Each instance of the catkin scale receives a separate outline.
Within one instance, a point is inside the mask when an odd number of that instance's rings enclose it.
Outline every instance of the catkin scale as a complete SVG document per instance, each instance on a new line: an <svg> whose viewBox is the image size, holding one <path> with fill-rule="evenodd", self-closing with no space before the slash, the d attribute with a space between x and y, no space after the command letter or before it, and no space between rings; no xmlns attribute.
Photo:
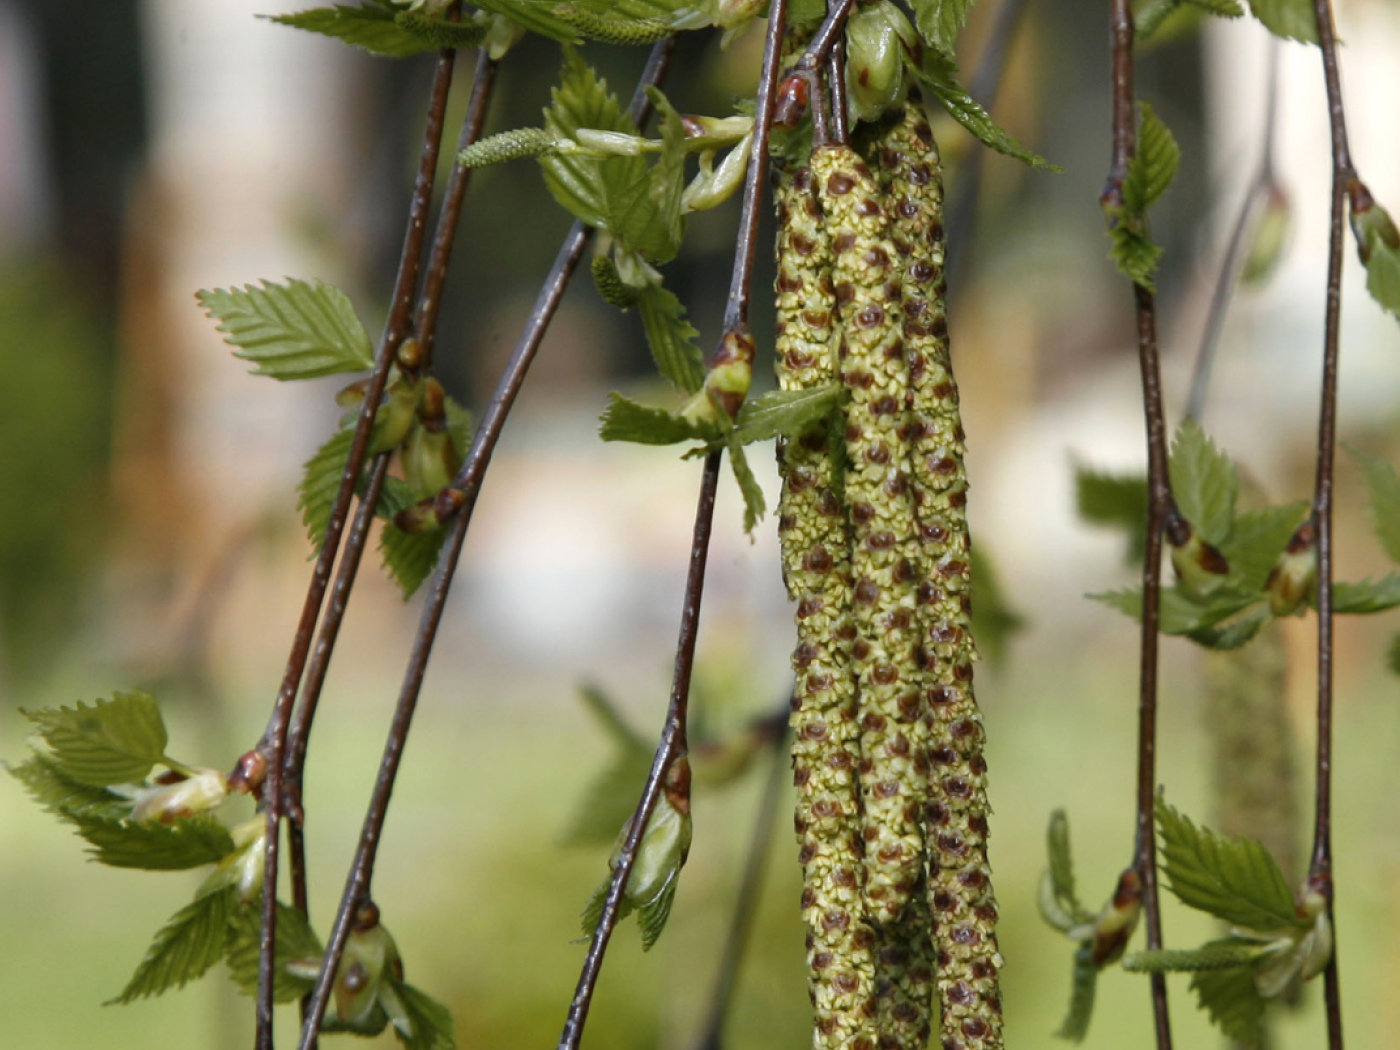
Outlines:
<svg viewBox="0 0 1400 1050"><path fill-rule="evenodd" d="M784 577L790 597L797 602L797 647L792 658L796 681L792 714L794 779L799 793L796 820L804 878L802 911L807 930L809 985L815 1016L814 1047L871 1050L875 1046L874 965L875 936L867 921L863 897L864 875L860 853L859 740L855 679L851 661L851 585L847 514L834 489L834 466L826 427L818 425L780 447L780 465L784 483L778 515ZM778 208L776 365L780 386L786 390L818 388L834 381L834 291L830 278L830 248L807 168L782 174L776 194Z"/></svg>
<svg viewBox="0 0 1400 1050"><path fill-rule="evenodd" d="M922 870L923 843L919 823L922 775L916 761L920 706L915 619L919 553L907 467L907 371L900 332L900 285L879 187L868 165L848 146L819 146L812 152L811 171L833 247L832 272L840 331L839 365L841 380L848 392L845 443L847 462L844 486L851 517L854 641L851 651L860 693L861 733L860 777L864 818L866 898L876 924L896 923L914 892Z"/></svg>
<svg viewBox="0 0 1400 1050"><path fill-rule="evenodd" d="M1002 964L995 933L997 911L987 854L988 814L982 723L971 685L976 654L970 630L971 599L963 434L956 386L951 371L944 300L941 168L937 150L921 107L911 101L878 141L879 160L902 282L904 346L910 374L911 472L924 571L919 587L920 661L924 668L927 789L925 824L928 845L927 890L936 947L942 1045L949 1050L1003 1046L998 972Z"/></svg>

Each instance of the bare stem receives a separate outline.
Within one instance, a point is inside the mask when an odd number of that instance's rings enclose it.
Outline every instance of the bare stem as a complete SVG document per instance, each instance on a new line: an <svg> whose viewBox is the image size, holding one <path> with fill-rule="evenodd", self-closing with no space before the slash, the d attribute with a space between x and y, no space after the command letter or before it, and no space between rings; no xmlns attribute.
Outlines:
<svg viewBox="0 0 1400 1050"><path fill-rule="evenodd" d="M617 856L600 920L591 940L558 1045L558 1050L578 1050L607 947L617 922L623 894L636 860L638 848L672 763L686 754L688 701L721 458L717 450L706 456L697 508L670 701L660 739L643 793ZM726 331L720 346L733 334L746 331L759 213L762 201L775 92L786 25L787 0L772 0L756 106L754 144L746 182L728 304L725 313Z"/></svg>
<svg viewBox="0 0 1400 1050"><path fill-rule="evenodd" d="M1313 516L1317 532L1318 677L1315 824L1309 883L1326 896L1329 918L1335 937L1331 809L1334 631L1332 584L1333 574L1332 514L1335 461L1338 367L1340 343L1341 288L1348 189L1356 176L1349 149L1341 90L1335 30L1330 0L1314 0L1320 49L1322 56L1330 117L1333 172L1331 204L1323 369ZM1336 942L1324 976L1329 1050L1341 1050L1343 1042Z"/></svg>
<svg viewBox="0 0 1400 1050"><path fill-rule="evenodd" d="M827 15L815 33L794 69L798 71L813 74L821 70L838 41L854 5L854 0L834 0L829 6Z"/></svg>
<svg viewBox="0 0 1400 1050"><path fill-rule="evenodd" d="M321 971L302 1028L300 1050L310 1050L328 1005L331 987L343 954L355 908L368 897L379 842L396 776L445 604L482 481L506 419L571 278L583 256L592 232L581 223L575 223L560 249L465 460L453 485L468 495L456 519L428 589L427 601L420 621L359 840L328 942ZM640 126L652 109L642 88L661 81L674 48L674 36L655 45L633 102L632 114Z"/></svg>
<svg viewBox="0 0 1400 1050"><path fill-rule="evenodd" d="M1134 284L1138 342L1148 453L1149 510L1144 558L1139 700L1138 775L1133 866L1141 880L1149 950L1162 946L1160 906L1156 865L1154 810L1157 777L1155 772L1158 677L1158 646L1162 545L1165 522L1176 513L1167 468L1166 424L1162 398L1154 296L1147 288ZM1113 138L1111 164L1105 199L1121 198L1122 186L1136 148L1133 73L1134 28L1129 0L1111 0ZM1157 1050L1170 1050L1172 1045L1165 976L1159 973L1150 977Z"/></svg>
<svg viewBox="0 0 1400 1050"><path fill-rule="evenodd" d="M390 312L321 549L316 562L287 665L267 730L258 746L267 758L267 774L262 796L266 817L264 890L260 947L256 1034L256 1050L272 1050L274 958L280 823L284 808L283 773L287 735L293 704L304 670L357 480L364 462L376 413L396 350L406 336L423 247L455 54L449 49L440 54L431 94L421 153Z"/></svg>

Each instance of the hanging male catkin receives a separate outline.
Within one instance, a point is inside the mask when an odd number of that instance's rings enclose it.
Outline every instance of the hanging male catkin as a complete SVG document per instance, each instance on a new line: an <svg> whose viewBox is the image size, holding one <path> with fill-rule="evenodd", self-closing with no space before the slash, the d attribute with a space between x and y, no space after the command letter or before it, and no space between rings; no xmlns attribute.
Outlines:
<svg viewBox="0 0 1400 1050"><path fill-rule="evenodd" d="M917 592L924 683L928 798L925 813L928 902L934 928L943 1048L997 1048L1003 1046L998 972L1002 964L995 936L997 911L987 856L988 814L982 723L971 686L976 652L970 632L970 542L966 517L965 440L949 353L945 304L941 166L929 125L917 101L910 101L880 142L880 163L902 282L902 330L911 383L911 470L924 573Z"/></svg>
<svg viewBox="0 0 1400 1050"><path fill-rule="evenodd" d="M815 1015L814 1046L821 1050L873 1050L876 1038L874 1011L874 935L866 918L860 845L859 726L852 646L849 528L845 506L838 496L829 427L819 424L781 446L780 463L784 484L778 516L784 576L790 598L796 601L798 644L792 659L796 680L792 714L794 779L799 793L796 819L803 869L802 913L806 925L810 991ZM776 193L778 211L776 361L779 384L785 390L820 388L835 381L835 303L830 271L830 246L807 168L782 173Z"/></svg>
<svg viewBox="0 0 1400 1050"><path fill-rule="evenodd" d="M823 145L812 150L811 170L833 246L832 272L841 331L839 361L842 384L847 388L845 493L852 524L853 622L857 632L851 649L860 693L862 735L860 775L864 813L866 896L876 925L897 922L916 889L923 866L918 807L923 795L913 734L921 712L915 619L918 545L908 476L907 404L908 373L900 337L899 281L878 184L866 163L847 145Z"/></svg>

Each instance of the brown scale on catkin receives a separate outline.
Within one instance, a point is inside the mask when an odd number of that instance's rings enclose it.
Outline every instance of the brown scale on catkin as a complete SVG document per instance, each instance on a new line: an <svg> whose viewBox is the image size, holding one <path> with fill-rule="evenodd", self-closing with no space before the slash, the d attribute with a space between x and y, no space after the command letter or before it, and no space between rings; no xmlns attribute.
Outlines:
<svg viewBox="0 0 1400 1050"><path fill-rule="evenodd" d="M937 149L921 106L911 100L876 145L903 287L903 338L911 380L911 471L925 575L918 587L918 620L922 633L920 661L924 668L927 784L928 902L934 925L942 1046L947 1050L989 1050L1003 1046L998 972L1002 964L995 933L997 910L987 855L988 814L982 720L973 693L973 664L977 658L971 634L970 543L966 517L965 441L950 360L945 307L941 169Z"/></svg>
<svg viewBox="0 0 1400 1050"><path fill-rule="evenodd" d="M908 374L900 332L900 283L879 187L868 165L848 146L818 146L812 153L811 170L833 248L832 270L841 335L838 356L842 384L847 388L845 494L851 518L854 640L851 651L860 694L861 730L860 784L864 818L866 897L873 923L887 925L898 921L916 888L924 866L918 805L924 793L915 757L921 703L916 655L918 634L915 622L918 546L908 472L907 405Z"/></svg>
<svg viewBox="0 0 1400 1050"><path fill-rule="evenodd" d="M819 1050L873 1050L876 1038L874 993L875 939L864 906L857 771L860 739L852 648L849 530L846 509L836 493L828 428L819 424L779 449L784 484L778 516L784 575L790 597L797 602L798 644L793 657L796 686L792 716L794 778L799 792L796 819L804 876L802 911L807 930L809 985L815 1016L814 1045ZM782 173L776 193L778 207L776 365L780 386L786 390L822 387L835 381L835 322L830 249L808 168Z"/></svg>

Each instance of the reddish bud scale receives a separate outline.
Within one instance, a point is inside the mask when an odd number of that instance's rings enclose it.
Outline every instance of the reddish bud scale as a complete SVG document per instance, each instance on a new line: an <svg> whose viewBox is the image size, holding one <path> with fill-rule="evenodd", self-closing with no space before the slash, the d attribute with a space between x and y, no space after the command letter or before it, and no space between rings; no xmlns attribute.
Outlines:
<svg viewBox="0 0 1400 1050"><path fill-rule="evenodd" d="M851 517L854 643L851 651L859 689L862 726L860 779L864 821L866 896L872 920L880 925L896 922L914 893L923 869L923 840L918 816L923 793L921 766L917 761L920 671L917 660L916 597L920 554L909 477L908 393L910 380L901 337L900 278L879 185L867 164L847 146L822 146L812 152L811 171L833 247L832 273L841 334L838 355L841 380L848 392L845 441L847 464L844 486Z"/></svg>
<svg viewBox="0 0 1400 1050"><path fill-rule="evenodd" d="M938 957L937 982L942 1017L940 1046L984 1050L1003 1047L998 972L1002 964L995 936L997 911L987 854L988 806L982 724L972 687L975 650L970 629L970 543L966 517L965 446L956 385L952 375L946 324L941 167L938 151L920 105L911 101L875 144L902 284L904 346L910 374L911 477L925 573L919 585L918 620L921 632L928 783L925 831L929 846L927 889Z"/></svg>
<svg viewBox="0 0 1400 1050"><path fill-rule="evenodd" d="M873 1050L876 1038L874 996L874 934L867 923L862 894L864 880L859 851L860 808L858 784L859 740L855 678L851 663L851 582L847 516L833 488L833 465L825 428L819 426L781 446L780 465L784 480L778 523L788 595L797 603L798 646L794 654L793 763L798 795L796 822L804 872L802 911L807 930L809 986L814 1009L814 1046L822 1050ZM782 389L819 388L834 381L834 294L830 279L830 247L807 169L784 173L777 190L777 374Z"/></svg>

